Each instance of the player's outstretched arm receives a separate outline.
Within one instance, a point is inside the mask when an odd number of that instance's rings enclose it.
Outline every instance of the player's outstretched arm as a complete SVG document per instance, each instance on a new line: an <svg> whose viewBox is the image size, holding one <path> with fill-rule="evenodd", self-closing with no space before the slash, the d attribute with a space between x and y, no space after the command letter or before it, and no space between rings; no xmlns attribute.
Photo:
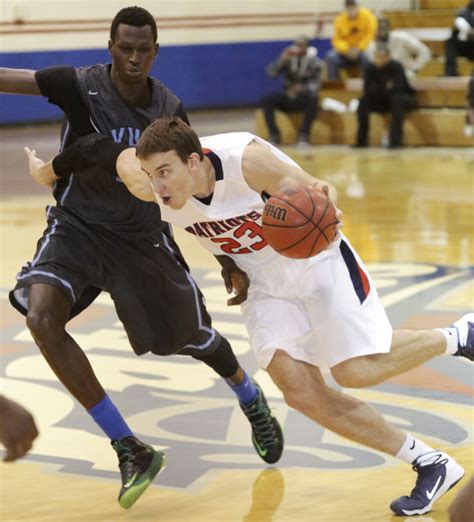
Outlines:
<svg viewBox="0 0 474 522"><path fill-rule="evenodd" d="M7 462L15 460L24 456L31 448L34 440L38 435L38 431L32 416L28 411L17 403L0 394L0 441L4 446L6 450L6 454L3 460Z"/></svg>
<svg viewBox="0 0 474 522"><path fill-rule="evenodd" d="M147 174L141 169L140 163L135 154L136 148L128 148L121 152L117 159L116 165L117 173L132 194L143 201L156 202L156 198L153 192L150 181Z"/></svg>
<svg viewBox="0 0 474 522"><path fill-rule="evenodd" d="M41 159L36 156L36 150L31 150L27 147L23 147L26 154L28 161L30 173L35 182L41 185L51 187L59 178L55 174L52 165L52 160L47 163Z"/></svg>
<svg viewBox="0 0 474 522"><path fill-rule="evenodd" d="M133 195L139 199L150 202L155 202L156 200L147 176L141 169L140 164L135 155L135 148L119 143L115 143L113 138L96 133L92 133L81 137L73 144L69 146L52 159L53 172L58 177L68 176L72 173L79 175L84 171L92 167L100 167L105 173L116 172Z"/></svg>
<svg viewBox="0 0 474 522"><path fill-rule="evenodd" d="M291 186L297 184L302 184L316 186L328 193L329 197L335 205L337 202L337 192L334 186L330 183L312 176L297 166L284 162L274 155L269 148L262 144L253 140L245 149L242 162L242 168L245 179L251 188L260 194L264 192L271 195L277 192L285 186Z"/></svg>
<svg viewBox="0 0 474 522"><path fill-rule="evenodd" d="M8 94L38 95L42 95L42 94L37 84L34 70L6 68L0 68L0 92Z"/></svg>

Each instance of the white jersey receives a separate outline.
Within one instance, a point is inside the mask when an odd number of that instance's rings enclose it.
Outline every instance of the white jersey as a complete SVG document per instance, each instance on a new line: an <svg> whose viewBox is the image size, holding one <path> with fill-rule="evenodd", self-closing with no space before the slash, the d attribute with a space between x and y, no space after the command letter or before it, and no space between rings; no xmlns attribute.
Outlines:
<svg viewBox="0 0 474 522"><path fill-rule="evenodd" d="M361 261L344 236L318 255L308 259L290 259L276 253L267 243L262 234L261 221L264 205L262 195L252 190L243 177L242 158L245 147L253 140L268 146L274 155L286 163L299 166L277 148L249 133L230 133L202 138L201 142L207 158L212 162L217 177L213 196L203 201L192 196L180 210L174 210L165 205L161 206L163 219L186 230L197 237L207 250L216 255L228 255L248 274L250 281L247 300L241 306L252 346L262 368L267 367L276 349L285 350L292 358L322 367L331 367L352 357L389 352L392 331L373 284Z"/></svg>
<svg viewBox="0 0 474 522"><path fill-rule="evenodd" d="M196 236L203 246L214 255L226 255L233 258L239 267L251 274L252 268L258 267L281 258L268 244L263 237L261 220L265 202L262 195L256 192L247 184L242 171L242 158L245 147L253 140L265 144L281 160L299 168L293 160L279 150L263 140L249 133L237 132L205 137L200 140L204 151L216 171L216 182L211 201L207 204L194 197L190 198L181 210L174 210L165 205L161 206L162 218Z"/></svg>

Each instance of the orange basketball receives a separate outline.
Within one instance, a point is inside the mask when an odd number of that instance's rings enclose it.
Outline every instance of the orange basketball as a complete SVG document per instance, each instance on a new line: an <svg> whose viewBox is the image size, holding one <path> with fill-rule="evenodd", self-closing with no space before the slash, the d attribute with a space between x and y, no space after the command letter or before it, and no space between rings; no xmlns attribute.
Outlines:
<svg viewBox="0 0 474 522"><path fill-rule="evenodd" d="M333 240L337 233L336 227L338 223L336 216L336 209L325 193L314 187L302 185L294 187L286 187L269 198L265 205L262 218L262 225L264 237L271 247L281 255L297 259L309 258L316 255L325 249Z"/></svg>

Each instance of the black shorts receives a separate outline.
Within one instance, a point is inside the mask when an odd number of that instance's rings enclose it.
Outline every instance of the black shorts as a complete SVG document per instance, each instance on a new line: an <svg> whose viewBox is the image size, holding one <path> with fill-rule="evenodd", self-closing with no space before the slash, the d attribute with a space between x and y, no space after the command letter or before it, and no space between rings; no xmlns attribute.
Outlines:
<svg viewBox="0 0 474 522"><path fill-rule="evenodd" d="M114 303L118 316L122 322L134 351L140 355L150 351L160 355L168 355L176 353L201 356L211 354L219 343L219 334L211 327L211 319L205 307L202 294L189 273L189 269L167 227L147 237L124 237L100 227L86 225L72 215L57 207L47 207L48 226L37 246L37 250L33 260L25 265L17 276L17 284L10 294L10 301L17 310L26 315L28 307L28 287L36 283L47 283L61 288L71 303L70 319L89 306L102 291L109 292Z"/></svg>

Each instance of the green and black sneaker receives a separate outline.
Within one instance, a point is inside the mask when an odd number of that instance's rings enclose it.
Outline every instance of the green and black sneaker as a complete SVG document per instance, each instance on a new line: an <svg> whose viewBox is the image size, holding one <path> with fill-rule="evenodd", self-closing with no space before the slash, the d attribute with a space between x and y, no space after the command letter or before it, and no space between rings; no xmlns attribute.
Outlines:
<svg viewBox="0 0 474 522"><path fill-rule="evenodd" d="M258 394L254 401L245 405L240 402L240 407L248 419L252 427L252 442L259 456L267 463L272 464L276 462L280 459L283 450L284 442L283 433L279 423L272 413L268 405L262 390L258 384L252 380L258 390Z"/></svg>
<svg viewBox="0 0 474 522"><path fill-rule="evenodd" d="M155 476L165 468L165 456L163 452L154 450L151 446L143 443L134 436L128 436L120 439L112 441L112 445L118 455L122 482L122 487L118 497L118 501L121 507L125 509L129 509L143 493L151 483Z"/></svg>

